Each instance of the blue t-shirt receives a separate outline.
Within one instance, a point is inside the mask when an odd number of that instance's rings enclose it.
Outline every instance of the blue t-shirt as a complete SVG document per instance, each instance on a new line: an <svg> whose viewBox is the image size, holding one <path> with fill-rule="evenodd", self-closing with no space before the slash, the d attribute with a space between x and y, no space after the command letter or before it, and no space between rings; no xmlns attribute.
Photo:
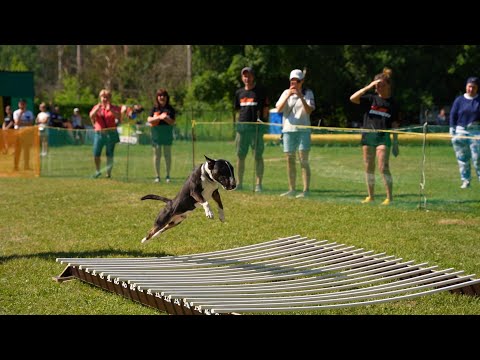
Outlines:
<svg viewBox="0 0 480 360"><path fill-rule="evenodd" d="M480 124L480 96L476 95L473 99L467 99L464 94L456 98L453 103L452 107L450 111L450 127L454 128L457 126L462 126L463 128L467 128L470 125L477 122Z"/></svg>

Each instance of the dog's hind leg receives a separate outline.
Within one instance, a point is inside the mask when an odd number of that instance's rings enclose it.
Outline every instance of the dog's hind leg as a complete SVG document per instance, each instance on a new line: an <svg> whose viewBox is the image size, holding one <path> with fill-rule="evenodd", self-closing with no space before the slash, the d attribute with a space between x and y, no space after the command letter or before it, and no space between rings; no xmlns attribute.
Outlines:
<svg viewBox="0 0 480 360"><path fill-rule="evenodd" d="M165 230L163 230L166 226L164 228L160 228L156 226L154 226L149 232L146 237L144 237L141 241L141 243L145 243L149 241L153 238L157 236L163 232Z"/></svg>
<svg viewBox="0 0 480 360"><path fill-rule="evenodd" d="M176 216L172 218L172 219L169 223L162 227L155 225L149 232L146 237L141 240L141 243L145 243L164 232L176 226L183 221L186 217L186 215L179 215L181 216Z"/></svg>
<svg viewBox="0 0 480 360"><path fill-rule="evenodd" d="M175 226L176 225L170 226L172 225L168 224L167 225L160 229L157 227L152 228L149 232L147 236L141 240L141 243L145 243L156 237L167 230Z"/></svg>

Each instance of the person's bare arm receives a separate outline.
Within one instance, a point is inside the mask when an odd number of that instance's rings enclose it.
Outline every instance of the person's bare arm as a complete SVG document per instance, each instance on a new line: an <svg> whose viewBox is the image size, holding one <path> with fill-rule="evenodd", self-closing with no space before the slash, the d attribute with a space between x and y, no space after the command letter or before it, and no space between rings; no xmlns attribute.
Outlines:
<svg viewBox="0 0 480 360"><path fill-rule="evenodd" d="M379 79L372 81L370 84L363 88L359 90L350 96L350 101L358 105L359 103L360 105L360 97L366 93L366 92L375 87L375 85L381 81L383 81L380 79Z"/></svg>

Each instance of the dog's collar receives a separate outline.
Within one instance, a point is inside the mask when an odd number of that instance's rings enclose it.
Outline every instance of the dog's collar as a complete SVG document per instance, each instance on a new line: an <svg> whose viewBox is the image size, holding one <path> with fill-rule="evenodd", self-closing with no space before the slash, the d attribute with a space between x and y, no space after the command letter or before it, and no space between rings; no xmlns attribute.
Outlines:
<svg viewBox="0 0 480 360"><path fill-rule="evenodd" d="M205 164L202 164L202 168L201 174L202 172L202 177L203 177L207 180L211 182L215 182L211 174L211 170L208 169L208 167L207 163L203 163Z"/></svg>

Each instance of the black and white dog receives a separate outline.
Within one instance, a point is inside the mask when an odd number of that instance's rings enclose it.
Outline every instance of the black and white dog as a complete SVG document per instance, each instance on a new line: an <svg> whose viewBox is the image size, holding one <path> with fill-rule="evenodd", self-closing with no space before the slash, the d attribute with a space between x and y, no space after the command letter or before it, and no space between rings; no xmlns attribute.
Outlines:
<svg viewBox="0 0 480 360"><path fill-rule="evenodd" d="M219 220L223 222L225 219L221 198L218 190L220 185L227 191L236 189L236 182L233 167L229 161L221 159L216 160L205 157L207 161L193 170L180 191L173 200L160 196L151 194L143 196L141 200L150 199L164 201L166 205L157 216L154 225L148 233L146 237L140 241L144 243L177 225L186 219L187 215L198 207L203 206L207 218L213 219L214 215L207 201L213 198L218 205L218 212Z"/></svg>

